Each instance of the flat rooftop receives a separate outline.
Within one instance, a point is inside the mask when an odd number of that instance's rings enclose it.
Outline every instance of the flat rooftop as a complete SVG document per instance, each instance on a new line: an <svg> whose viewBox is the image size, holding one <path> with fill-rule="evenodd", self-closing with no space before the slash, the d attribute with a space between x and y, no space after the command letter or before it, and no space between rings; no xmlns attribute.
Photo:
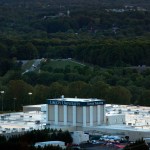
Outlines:
<svg viewBox="0 0 150 150"><path fill-rule="evenodd" d="M105 108L106 112L106 115L120 115L125 114L125 124L123 125L103 125L99 126L87 127L87 129L91 129L91 128L95 130L107 129L127 131L128 130L129 131L150 132L150 107L133 106L127 105L107 105L107 103ZM27 112L20 112L12 113L0 114L0 134L16 132L29 131L35 129L44 129L46 124L46 112L44 111L31 111ZM73 126L55 126L50 125L50 128L56 128L60 129L61 128L68 129L72 128L73 130ZM83 100L83 103L85 99L76 99L79 100ZM69 100L71 100L71 98L66 98ZM57 100L60 101L61 101L61 99ZM66 101L69 102L73 102L71 101Z"/></svg>
<svg viewBox="0 0 150 150"><path fill-rule="evenodd" d="M75 98L66 98L62 97L62 98L51 99L47 99L47 104L52 105L62 105L77 106L92 106L99 105L103 105L105 104L105 100L93 98L89 99Z"/></svg>
<svg viewBox="0 0 150 150"><path fill-rule="evenodd" d="M0 134L7 133L18 132L27 131L35 129L42 129L44 124L46 124L46 116L45 112L42 112L33 111L29 112L25 112L27 113L21 112L14 113L0 114ZM38 121L40 122L37 122Z"/></svg>
<svg viewBox="0 0 150 150"><path fill-rule="evenodd" d="M129 105L114 105L106 104L105 111L106 109L106 115L125 114L125 122L126 124L124 125L131 127L132 131L133 129L137 130L139 129L140 130L150 130L150 107L139 106Z"/></svg>

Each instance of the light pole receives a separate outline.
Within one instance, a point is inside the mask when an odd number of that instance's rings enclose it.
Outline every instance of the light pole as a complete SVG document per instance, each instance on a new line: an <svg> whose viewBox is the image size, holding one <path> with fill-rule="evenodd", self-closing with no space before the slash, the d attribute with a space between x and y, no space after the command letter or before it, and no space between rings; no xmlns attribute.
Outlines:
<svg viewBox="0 0 150 150"><path fill-rule="evenodd" d="M15 110L15 106L16 98L12 98L14 99L14 112Z"/></svg>
<svg viewBox="0 0 150 150"><path fill-rule="evenodd" d="M31 97L32 93L30 92L27 94L29 95L30 103L31 105Z"/></svg>
<svg viewBox="0 0 150 150"><path fill-rule="evenodd" d="M0 91L1 95L1 99L2 103L1 101L2 107L2 113L3 111L3 95L5 92L4 91Z"/></svg>

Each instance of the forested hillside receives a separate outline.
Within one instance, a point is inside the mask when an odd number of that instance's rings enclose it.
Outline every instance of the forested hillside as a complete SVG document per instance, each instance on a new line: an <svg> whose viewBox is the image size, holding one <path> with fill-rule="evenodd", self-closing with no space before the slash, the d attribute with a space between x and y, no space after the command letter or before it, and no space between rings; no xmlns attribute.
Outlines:
<svg viewBox="0 0 150 150"><path fill-rule="evenodd" d="M90 97L104 98L109 103L129 104L144 105L150 105L149 99L150 91L149 75L150 55L150 0L95 0L91 1L79 0L54 0L56 1L48 0L0 0L0 86L0 90L5 91L3 97L6 102L4 108L8 110L13 110L10 104L15 98L17 110L21 109L21 106L29 103L29 91L33 91L32 100L32 104L45 103L45 98L51 98L58 97L62 94L67 96ZM31 59L46 58L48 64L42 63L40 72L29 72L23 75L21 68L22 64L22 60L33 60ZM51 59L67 59L68 57L87 65L83 68L78 66L73 69L68 66L64 69L50 68ZM140 66L137 68L133 69L132 66ZM118 93L119 89L122 91Z"/></svg>

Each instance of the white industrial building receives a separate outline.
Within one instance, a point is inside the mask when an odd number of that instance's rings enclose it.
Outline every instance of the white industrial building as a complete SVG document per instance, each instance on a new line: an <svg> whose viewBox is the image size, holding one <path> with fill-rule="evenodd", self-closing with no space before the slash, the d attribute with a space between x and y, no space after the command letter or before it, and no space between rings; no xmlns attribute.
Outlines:
<svg viewBox="0 0 150 150"><path fill-rule="evenodd" d="M8 137L17 134L23 133L27 131L30 131L34 129L44 129L45 127L57 129L67 130L71 132L78 131L84 131L87 133L109 134L117 135L119 134L130 137L130 140L137 140L141 138L150 138L150 107L146 107L127 105L116 105L110 104L112 105L105 104L105 101L100 99L90 99L70 98L66 98L62 97L57 99L48 99L47 104L23 106L23 112L10 113L4 114L0 114L0 133ZM87 135L82 135L82 138L80 138L80 141L86 141ZM78 132L72 136L76 137L82 134ZM138 111L138 114L134 113ZM76 140L75 143L79 143Z"/></svg>
<svg viewBox="0 0 150 150"><path fill-rule="evenodd" d="M73 144L80 144L81 142L85 142L89 141L89 134L86 134L82 131L75 131L71 133L71 135L73 139Z"/></svg>
<svg viewBox="0 0 150 150"><path fill-rule="evenodd" d="M112 125L121 124L125 124L125 114L106 114L106 125Z"/></svg>
<svg viewBox="0 0 150 150"><path fill-rule="evenodd" d="M60 97L62 98L54 99L48 99L47 102L47 123L58 126L62 125L67 126L67 125L72 126L82 127L91 126L96 126L101 125L105 123L105 101L100 99L90 99L72 98L64 98L64 96Z"/></svg>
<svg viewBox="0 0 150 150"><path fill-rule="evenodd" d="M46 112L46 105L44 104L40 104L42 105L31 105L23 106L23 112L32 112L30 111L34 112L32 111L41 112Z"/></svg>
<svg viewBox="0 0 150 150"><path fill-rule="evenodd" d="M51 146L49 145L54 146L58 146L62 148L67 148L65 146L65 142L61 141L47 141L43 142L38 142L34 144L36 145L33 145L37 148L40 147L44 148L46 146Z"/></svg>

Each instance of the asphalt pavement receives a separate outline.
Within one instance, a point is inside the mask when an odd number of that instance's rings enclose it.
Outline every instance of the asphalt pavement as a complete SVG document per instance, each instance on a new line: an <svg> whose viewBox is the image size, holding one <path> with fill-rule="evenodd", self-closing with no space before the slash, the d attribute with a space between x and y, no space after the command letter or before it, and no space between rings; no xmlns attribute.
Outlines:
<svg viewBox="0 0 150 150"><path fill-rule="evenodd" d="M85 143L87 144L82 144L82 146L80 146L82 150L122 150L118 148L112 145L113 146L109 146L101 144L97 144Z"/></svg>

